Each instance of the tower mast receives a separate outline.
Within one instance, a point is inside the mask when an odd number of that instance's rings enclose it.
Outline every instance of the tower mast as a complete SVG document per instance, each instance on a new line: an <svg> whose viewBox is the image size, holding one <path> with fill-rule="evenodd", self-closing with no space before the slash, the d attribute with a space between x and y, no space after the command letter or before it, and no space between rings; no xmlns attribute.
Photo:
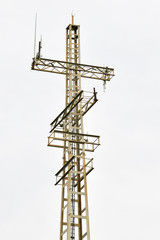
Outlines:
<svg viewBox="0 0 160 240"><path fill-rule="evenodd" d="M80 57L80 26L74 24L74 17L72 14L72 24L69 24L66 29L66 62L62 61L41 58L40 54L41 46L41 41L39 44L39 51L35 59L33 57L32 70L36 70L61 74L66 74L66 99L65 108L50 125L51 125L50 135L48 138L48 146L63 148L63 166L56 174L57 181L56 181L55 185L62 184L61 205L60 234L60 240L80 240L85 239L90 240L89 214L88 205L87 180L87 176L93 169L93 158L88 158L86 154L88 152L93 152L100 144L100 137L96 135L85 134L83 127L83 117L88 111L97 101L96 91L86 93L81 88L81 77L109 81L114 75L114 69L106 67L101 67L81 64Z"/></svg>
<svg viewBox="0 0 160 240"><path fill-rule="evenodd" d="M70 165L74 164L73 171L71 170L68 175L67 198L68 196L67 209L68 207L67 220L67 239L75 239L75 227L78 226L78 233L79 239L82 239L82 198L84 198L84 206L83 211L85 214L84 220L86 225L86 232L89 240L90 239L89 220L88 209L87 186L86 176L85 172L86 170L85 163L85 149L83 143L82 148L80 151L79 137L79 133L84 134L83 129L82 102L80 102L73 110L69 115L68 119L66 118L64 129L64 131L70 130L68 131L77 134L75 135L70 135L68 140L74 140L69 142L68 151L68 159L69 161L73 155L75 160ZM66 62L74 63L74 69L68 70L66 76L66 107L77 95L81 90L81 78L80 71L78 71L78 64L80 64L80 25L74 25L74 17L72 14L72 23L66 29ZM64 198L64 194L62 189L62 202L61 211L63 211ZM81 191L82 181L80 181L80 177L83 177L84 191ZM65 147L64 149L64 158L66 159L67 152ZM78 181L75 185L75 178ZM79 219L76 224L76 218ZM84 141L84 137L82 137L82 141ZM61 226L64 224L61 222ZM81 166L83 166L81 171ZM62 230L61 233L62 236Z"/></svg>

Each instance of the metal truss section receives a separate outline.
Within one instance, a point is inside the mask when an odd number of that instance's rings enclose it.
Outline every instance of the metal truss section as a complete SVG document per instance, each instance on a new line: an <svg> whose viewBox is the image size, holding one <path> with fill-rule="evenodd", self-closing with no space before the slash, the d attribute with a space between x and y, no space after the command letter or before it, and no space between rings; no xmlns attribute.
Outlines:
<svg viewBox="0 0 160 240"><path fill-rule="evenodd" d="M112 68L96 66L83 64L68 62L56 60L54 60L43 58L33 58L32 68L30 69L34 70L48 72L66 75L67 71L72 71L74 72L75 70L80 73L81 77L94 79L106 81L110 81L111 79L114 75L114 69Z"/></svg>
<svg viewBox="0 0 160 240"><path fill-rule="evenodd" d="M51 129L50 133L66 118L69 114L77 105L83 98L83 91L79 91L81 92L77 95L76 96L69 104L57 117L50 125L51 125Z"/></svg>
<svg viewBox="0 0 160 240"><path fill-rule="evenodd" d="M81 105L82 111L82 112L83 117L98 100L97 97L97 92L95 91L95 87L94 90L93 95L88 95L91 93L89 92L85 92L86 94L84 98L84 101L82 103L82 107Z"/></svg>
<svg viewBox="0 0 160 240"><path fill-rule="evenodd" d="M81 162L79 171L77 171L73 170L73 169L77 163L75 162L75 158L79 157L77 158L81 159L83 157L81 156L76 156L76 155L74 156L68 161L66 163L55 175L56 177L56 181L55 185L63 185L61 184L63 179L67 180L68 176L68 174L71 170L71 174L74 174L74 181L76 182L74 186L75 187L77 187L78 175L80 175L81 176L80 181L84 180L83 179L83 173L84 175L83 169L83 165ZM85 163L86 171L86 175L87 175L94 169L93 166L93 158L85 158L86 164ZM69 166L70 162L71 164L72 163L70 168Z"/></svg>
<svg viewBox="0 0 160 240"><path fill-rule="evenodd" d="M51 125L51 128L50 133L57 127L63 127L64 123L65 124L63 120L65 120L70 113L71 113L73 117L72 120L72 124L73 126L76 124L77 116L80 115L84 116L88 111L98 100L96 94L97 96L97 94L94 87L94 92L88 92L80 91L78 95L76 95L76 96L67 106L56 118L50 125ZM80 109L79 107L79 111L76 112L74 111L77 106L82 100L82 105ZM78 120L80 120L80 117L78 117Z"/></svg>
<svg viewBox="0 0 160 240"><path fill-rule="evenodd" d="M100 136L97 135L83 134L72 132L68 132L56 130L54 130L50 136L48 138L48 146L68 149L69 148L69 144L73 143L74 144L79 144L78 147L79 150L83 150L83 146L85 149L85 151L92 152L94 152L96 148L100 145ZM77 150L77 149L76 145L74 149ZM64 147L64 143L65 141L65 145ZM72 138L70 137L71 135L72 137Z"/></svg>
<svg viewBox="0 0 160 240"><path fill-rule="evenodd" d="M66 240L73 240L72 236L77 239L77 234L81 225L83 225L83 229L80 233L80 237L79 240L85 239L89 239L90 235L88 230L84 226L88 224L87 220L88 216L86 200L87 191L86 184L86 177L93 169L93 158L89 159L90 158L84 158L83 154L81 155L73 155L64 165L55 175L57 180L55 185L61 185L64 192L63 203L62 208L63 220L61 224L62 230L60 236ZM72 235L68 237L66 236L70 226L72 227L71 230ZM70 225L68 225L68 215L71 219ZM72 183L68 189L68 187L70 180Z"/></svg>

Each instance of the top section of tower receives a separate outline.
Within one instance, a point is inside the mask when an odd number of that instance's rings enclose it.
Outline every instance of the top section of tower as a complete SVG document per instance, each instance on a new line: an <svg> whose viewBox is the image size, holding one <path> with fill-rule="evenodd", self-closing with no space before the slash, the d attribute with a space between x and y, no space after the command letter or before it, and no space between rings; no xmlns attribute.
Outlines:
<svg viewBox="0 0 160 240"><path fill-rule="evenodd" d="M43 58L41 55L41 51L42 45L41 41L39 42L38 53L33 55L34 56L31 68L33 70L55 73L65 75L70 71L74 71L76 68L76 70L80 75L80 77L93 79L100 80L105 81L103 82L110 81L114 75L114 69L106 66L100 67L102 66L96 66L85 64L81 64L80 61L80 25L75 25L74 22L74 16L72 13L72 24L69 24L66 29L66 44L68 49L66 51L67 55L70 48L75 47L72 49L72 53L70 53L70 57L65 61L49 59L47 58ZM75 54L77 60L76 61L72 60L72 55ZM69 40L70 44L68 45L67 46Z"/></svg>

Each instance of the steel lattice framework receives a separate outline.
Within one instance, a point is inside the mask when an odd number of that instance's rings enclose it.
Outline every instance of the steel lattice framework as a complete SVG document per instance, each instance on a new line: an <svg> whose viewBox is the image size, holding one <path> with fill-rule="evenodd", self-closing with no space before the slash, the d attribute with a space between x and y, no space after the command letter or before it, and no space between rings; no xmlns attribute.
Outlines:
<svg viewBox="0 0 160 240"><path fill-rule="evenodd" d="M53 60L42 58L38 58L40 59L36 59L36 62L33 62L33 69L38 71L42 71L66 75L68 70L74 71L76 64L77 71L80 72L81 77L88 78L96 79L99 80L110 81L111 79L114 75L114 69L106 67L102 67L89 65L81 64L77 64L70 62L66 62L57 60Z"/></svg>
<svg viewBox="0 0 160 240"><path fill-rule="evenodd" d="M36 57L33 58L32 66L31 69L41 71L67 75L66 76L66 104L65 108L50 125L51 125L50 135L48 138L48 146L54 147L63 148L63 166L56 174L56 181L55 185L62 184L61 209L60 232L60 240L80 240L85 239L90 240L89 214L88 205L87 180L87 176L93 169L93 158L88 158L86 154L88 152L94 152L96 148L100 145L100 137L96 135L84 134L83 123L83 117L88 111L97 101L97 94L94 88L94 92L84 92L81 88L81 77L106 81L110 81L114 74L114 68L103 67L81 64L80 61L80 26L74 24L74 18L72 15L72 25L70 23L66 29L66 61L61 61L41 58L41 42L39 42L39 50Z"/></svg>

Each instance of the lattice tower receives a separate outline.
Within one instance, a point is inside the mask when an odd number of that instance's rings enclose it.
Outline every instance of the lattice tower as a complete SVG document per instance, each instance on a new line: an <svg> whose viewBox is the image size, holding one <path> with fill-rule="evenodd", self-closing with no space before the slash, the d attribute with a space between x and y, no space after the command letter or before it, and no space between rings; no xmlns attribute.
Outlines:
<svg viewBox="0 0 160 240"><path fill-rule="evenodd" d="M63 148L63 166L56 174L56 181L55 185L62 184L61 209L60 232L60 240L80 240L85 239L90 240L89 214L88 205L87 180L87 176L93 169L93 158L87 158L87 152L93 152L100 144L100 137L96 135L84 134L83 123L83 117L88 111L97 101L97 94L94 88L94 92L84 92L81 88L81 77L102 80L105 82L110 80L114 75L114 69L111 68L80 64L80 26L74 24L74 18L72 15L72 24L69 24L66 30L66 62L62 61L47 59L41 57L41 42L39 42L39 50L37 54L33 59L32 66L32 70L35 70L49 72L66 75L66 103L65 108L50 125L51 125L50 135L48 138L48 146Z"/></svg>

